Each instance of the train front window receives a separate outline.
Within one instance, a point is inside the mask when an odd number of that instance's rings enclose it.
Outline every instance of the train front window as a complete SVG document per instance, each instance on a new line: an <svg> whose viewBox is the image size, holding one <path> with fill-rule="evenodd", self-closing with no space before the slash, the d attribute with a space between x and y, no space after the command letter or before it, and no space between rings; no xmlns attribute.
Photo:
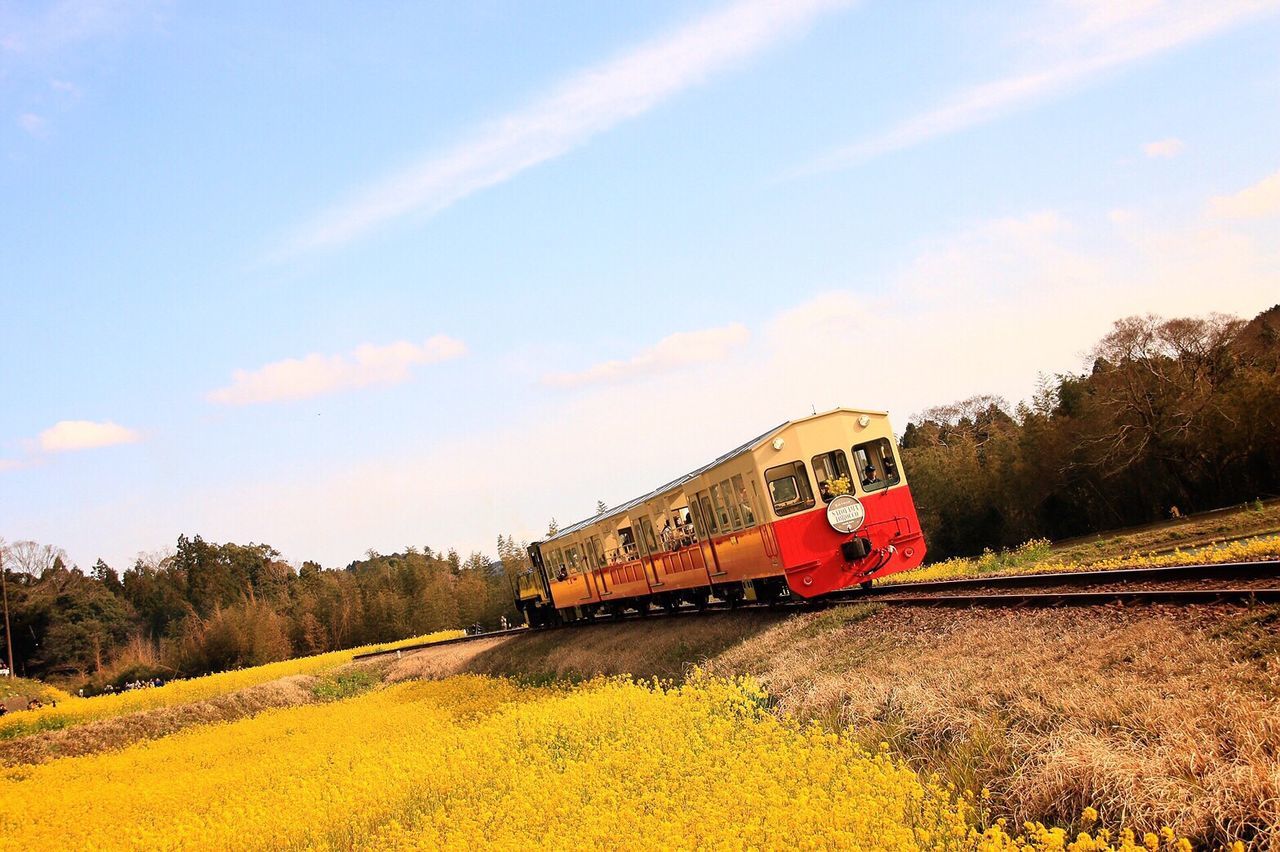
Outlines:
<svg viewBox="0 0 1280 852"><path fill-rule="evenodd" d="M833 451L812 457L814 475L817 482L820 495L825 502L829 502L839 495L852 492L852 480L844 451L838 449Z"/></svg>
<svg viewBox="0 0 1280 852"><path fill-rule="evenodd" d="M876 440L853 446L854 463L857 467L860 484L865 493L884 489L900 483L901 477L890 443L887 439L882 438Z"/></svg>
<svg viewBox="0 0 1280 852"><path fill-rule="evenodd" d="M811 508L815 505L806 468L802 462L797 461L768 469L765 474L766 481L775 513L779 515L785 515Z"/></svg>

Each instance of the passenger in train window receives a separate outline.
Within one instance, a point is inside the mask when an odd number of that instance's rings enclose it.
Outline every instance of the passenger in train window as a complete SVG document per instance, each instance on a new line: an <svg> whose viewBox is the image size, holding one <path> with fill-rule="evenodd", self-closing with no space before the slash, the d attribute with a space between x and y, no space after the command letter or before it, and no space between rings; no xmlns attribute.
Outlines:
<svg viewBox="0 0 1280 852"><path fill-rule="evenodd" d="M873 464L868 463L864 469L864 474L862 482L864 488L875 484L880 481L876 470Z"/></svg>
<svg viewBox="0 0 1280 852"><path fill-rule="evenodd" d="M674 548L675 534L672 527L670 518L667 518L660 535L664 549L670 550Z"/></svg>
<svg viewBox="0 0 1280 852"><path fill-rule="evenodd" d="M562 581L567 580L568 575L566 567L563 565L561 565L556 575L558 580Z"/></svg>

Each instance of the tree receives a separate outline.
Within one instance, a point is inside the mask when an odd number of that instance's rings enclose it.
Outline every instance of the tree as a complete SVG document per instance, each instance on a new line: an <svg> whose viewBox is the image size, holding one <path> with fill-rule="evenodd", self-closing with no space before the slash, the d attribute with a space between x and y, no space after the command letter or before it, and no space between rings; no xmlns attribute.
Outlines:
<svg viewBox="0 0 1280 852"><path fill-rule="evenodd" d="M608 512L609 508L607 504L602 500L597 500L596 512L597 516L602 515Z"/></svg>
<svg viewBox="0 0 1280 852"><path fill-rule="evenodd" d="M11 569L19 573L26 574L38 580L46 571L65 566L68 556L62 548L29 540L14 542L7 550Z"/></svg>
<svg viewBox="0 0 1280 852"><path fill-rule="evenodd" d="M111 593L119 597L124 597L124 588L118 573L99 558L91 571L90 576L102 584Z"/></svg>
<svg viewBox="0 0 1280 852"><path fill-rule="evenodd" d="M546 536L549 538L555 536L559 531L558 523L554 517L552 517L548 525Z"/></svg>

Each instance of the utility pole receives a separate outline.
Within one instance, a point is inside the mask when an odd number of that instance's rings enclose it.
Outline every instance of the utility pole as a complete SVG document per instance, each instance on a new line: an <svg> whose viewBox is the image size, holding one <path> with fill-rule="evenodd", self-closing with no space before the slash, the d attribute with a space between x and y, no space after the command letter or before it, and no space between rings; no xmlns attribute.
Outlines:
<svg viewBox="0 0 1280 852"><path fill-rule="evenodd" d="M4 566L4 549L0 544L0 595L3 599L3 605L7 651L9 676L13 677L15 672L8 603L7 598L7 572Z"/></svg>

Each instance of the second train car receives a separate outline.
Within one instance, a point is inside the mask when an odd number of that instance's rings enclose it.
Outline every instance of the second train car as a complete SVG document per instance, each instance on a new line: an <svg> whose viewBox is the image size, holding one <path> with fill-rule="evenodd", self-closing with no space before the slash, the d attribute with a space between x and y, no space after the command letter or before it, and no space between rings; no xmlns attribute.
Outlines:
<svg viewBox="0 0 1280 852"><path fill-rule="evenodd" d="M694 471L633 500L562 529L529 547L530 567L517 581L517 604L532 627L590 618L602 613L648 612L653 607L705 606L712 597L734 604L744 600L774 601L792 595L811 598L861 585L890 574L919 566L925 555L925 542L886 412L841 408L779 425Z"/></svg>

